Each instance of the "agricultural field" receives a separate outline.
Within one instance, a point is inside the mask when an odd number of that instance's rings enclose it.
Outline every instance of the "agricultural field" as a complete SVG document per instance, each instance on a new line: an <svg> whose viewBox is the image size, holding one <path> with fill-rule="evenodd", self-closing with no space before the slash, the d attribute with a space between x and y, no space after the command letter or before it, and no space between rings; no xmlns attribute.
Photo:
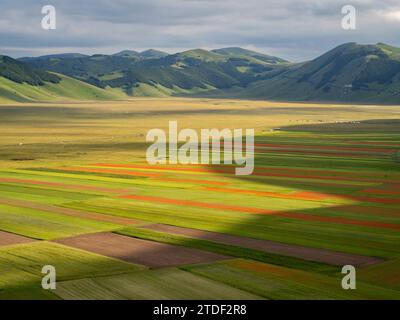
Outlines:
<svg viewBox="0 0 400 320"><path fill-rule="evenodd" d="M113 102L16 103L0 105L0 299L350 299L400 299L400 110L398 106L318 104L233 100L168 98L164 99L135 99ZM153 128L167 129L171 120L177 121L179 129L226 128L255 128L255 170L251 176L236 176L234 165L166 164L151 165L146 162L146 133ZM357 290L343 290L341 268L349 263L357 269ZM53 265L57 271L57 290L43 290L41 269L45 265Z"/></svg>

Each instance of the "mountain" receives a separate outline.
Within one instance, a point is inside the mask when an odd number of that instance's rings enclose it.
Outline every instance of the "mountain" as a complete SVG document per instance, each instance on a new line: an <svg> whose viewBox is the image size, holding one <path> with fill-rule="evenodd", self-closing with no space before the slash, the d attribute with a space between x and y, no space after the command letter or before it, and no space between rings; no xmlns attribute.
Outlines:
<svg viewBox="0 0 400 320"><path fill-rule="evenodd" d="M228 59L227 58L217 53L216 53L202 49L191 49L193 50L189 50L179 53L175 54L174 56L182 60L188 58L199 60L207 62L218 62L225 61Z"/></svg>
<svg viewBox="0 0 400 320"><path fill-rule="evenodd" d="M36 69L49 71L63 74L89 83L103 88L106 86L102 84L102 77L111 78L116 77L115 73L126 70L140 59L136 56L132 55L125 56L123 52L122 54L112 55L94 54L96 55L73 58L42 58L44 57L35 58L25 61L28 64Z"/></svg>
<svg viewBox="0 0 400 320"><path fill-rule="evenodd" d="M20 102L43 101L78 100L110 100L124 97L123 93L110 89L104 90L84 82L62 75L35 69L27 64L7 56L0 56L0 102L12 102L16 101Z"/></svg>
<svg viewBox="0 0 400 320"><path fill-rule="evenodd" d="M103 88L109 87L122 89L130 95L137 96L145 95L158 96L166 96L176 94L187 94L245 86L252 82L267 78L271 72L280 72L287 69L283 59L275 58L273 63L257 59L250 55L221 54L200 49L190 50L172 55L152 49L140 53L129 50L122 51L113 55L96 55L84 57L68 58L31 59L25 62L35 68L64 74Z"/></svg>
<svg viewBox="0 0 400 320"><path fill-rule="evenodd" d="M76 58L81 58L86 57L88 56L83 54L77 53L64 53L62 54L57 54L47 55L36 57L26 57L20 58L17 60L24 62L28 62L32 60L38 60L43 59L41 60L53 59L57 59Z"/></svg>
<svg viewBox="0 0 400 320"><path fill-rule="evenodd" d="M112 56L121 57L127 57L125 58L136 57L136 59L139 55L139 52L131 50L125 50L121 51L112 55Z"/></svg>
<svg viewBox="0 0 400 320"><path fill-rule="evenodd" d="M223 55L228 56L235 56L250 57L258 60L261 61L273 64L284 63L285 63L289 62L285 60L280 58L264 54L249 50L237 47L230 47L228 48L224 48L220 49L212 50L212 52Z"/></svg>
<svg viewBox="0 0 400 320"><path fill-rule="evenodd" d="M151 59L155 59L164 57L170 54L168 54L168 53L152 49L151 49L140 52L139 52L131 50L124 50L115 54L111 56L130 58Z"/></svg>
<svg viewBox="0 0 400 320"><path fill-rule="evenodd" d="M150 49L139 53L139 57L140 57L144 59L155 59L164 57L169 55L169 54L165 52L152 49Z"/></svg>
<svg viewBox="0 0 400 320"><path fill-rule="evenodd" d="M253 83L240 93L240 97L247 98L283 100L306 101L382 102L395 103L400 102L400 49L395 47L380 43L376 45L362 45L354 43L347 43L337 47L314 60L293 66L286 71L269 79Z"/></svg>
<svg viewBox="0 0 400 320"><path fill-rule="evenodd" d="M126 70L121 72L121 76L107 81L103 78L104 84L113 87L122 87L131 95L143 95L143 87L147 88L152 87L151 96L158 90L158 95L185 94L195 94L215 90L223 90L236 87L242 87L247 85L254 81L268 78L269 73L279 70L286 70L287 66L282 64L271 64L261 61L255 61L246 57L240 56L227 56L201 49L196 49L162 57L158 59L150 59L138 61Z"/></svg>
<svg viewBox="0 0 400 320"><path fill-rule="evenodd" d="M18 61L11 58L7 56L0 56L0 76L15 82L18 83L26 83L32 85L42 85L46 82L58 83L61 79L56 75L47 72L42 70L37 70L24 63Z"/></svg>
<svg viewBox="0 0 400 320"><path fill-rule="evenodd" d="M364 45L353 43L345 43L310 61L294 64L280 58L236 47L218 49L210 51L202 49L195 49L173 54L152 50L141 52L126 50L113 55L98 54L90 56L76 54L54 55L16 60L6 57L1 58L0 75L15 83L37 86L62 82L60 74L67 75L69 80L82 81L95 86L102 92L124 93L130 96L164 96L179 95L299 101L327 101L373 103L400 103L400 48L381 43L374 45Z"/></svg>

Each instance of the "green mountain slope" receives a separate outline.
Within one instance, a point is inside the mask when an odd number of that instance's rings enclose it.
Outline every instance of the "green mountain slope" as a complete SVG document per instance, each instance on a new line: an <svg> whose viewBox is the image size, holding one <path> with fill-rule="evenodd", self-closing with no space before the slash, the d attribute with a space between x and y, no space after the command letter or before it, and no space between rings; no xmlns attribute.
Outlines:
<svg viewBox="0 0 400 320"><path fill-rule="evenodd" d="M143 58L144 59L155 59L164 57L170 55L167 53L162 51L151 49L144 51L139 53L139 57Z"/></svg>
<svg viewBox="0 0 400 320"><path fill-rule="evenodd" d="M26 62L38 59L46 60L47 59L58 59L77 58L81 58L88 57L88 56L83 54L77 53L64 53L60 54L54 54L36 57L27 57L19 58L18 60L22 62Z"/></svg>
<svg viewBox="0 0 400 320"><path fill-rule="evenodd" d="M258 53L252 52L247 54L222 54L200 49L195 49L171 55L157 50L149 50L139 53L135 51L126 50L110 56L106 55L96 55L88 57L66 58L53 58L48 59L38 58L26 61L33 67L43 70L61 73L103 88L109 87L122 89L131 96L146 95L160 96L179 94L192 94L206 91L227 89L239 86L245 86L254 81L268 78L269 74L286 67L285 61L278 58L270 57L275 63L271 63L252 57Z"/></svg>
<svg viewBox="0 0 400 320"><path fill-rule="evenodd" d="M282 63L286 63L289 62L285 60L280 58L264 54L249 50L238 47L231 47L227 48L223 48L221 49L212 50L212 52L222 55L227 56L231 56L242 57L253 58L259 61L263 61L264 62L274 64Z"/></svg>
<svg viewBox="0 0 400 320"><path fill-rule="evenodd" d="M6 56L0 56L0 102L15 102L44 101L75 100L111 100L121 98L125 96L121 91L109 89L105 90L61 74L51 73L33 68L25 63L16 60Z"/></svg>
<svg viewBox="0 0 400 320"><path fill-rule="evenodd" d="M58 83L61 79L56 75L47 72L42 70L38 70L33 68L26 64L13 59L7 56L0 56L0 76L18 83L26 83L32 85L42 85L46 82Z"/></svg>
<svg viewBox="0 0 400 320"><path fill-rule="evenodd" d="M149 50L140 53L135 51L125 51L112 55L75 56L71 54L41 57L25 60L26 64L9 62L12 67L2 74L0 64L0 74L11 80L21 83L29 83L35 85L57 83L57 76L46 71L62 74L102 88L112 88L113 93L122 91L131 96L160 96L183 95L301 101L323 101L400 103L400 48L381 43L374 45L362 45L354 43L348 43L337 47L315 59L304 63L293 64L280 58L236 47L226 48L209 51L201 49L190 50L170 55L161 51ZM63 92L64 96L71 93ZM108 89L107 95L112 92Z"/></svg>
<svg viewBox="0 0 400 320"><path fill-rule="evenodd" d="M0 102L23 102L46 101L79 100L112 100L126 98L126 95L120 91L108 89L105 90L63 75L57 75L61 78L59 84L49 83L39 86L35 86L24 83L17 83L3 77L0 77Z"/></svg>
<svg viewBox="0 0 400 320"><path fill-rule="evenodd" d="M383 44L373 45L361 45L354 43L348 43L338 47L311 61L293 66L286 71L269 79L253 83L240 93L240 97L282 100L309 101L338 101L377 102L400 103L400 49Z"/></svg>

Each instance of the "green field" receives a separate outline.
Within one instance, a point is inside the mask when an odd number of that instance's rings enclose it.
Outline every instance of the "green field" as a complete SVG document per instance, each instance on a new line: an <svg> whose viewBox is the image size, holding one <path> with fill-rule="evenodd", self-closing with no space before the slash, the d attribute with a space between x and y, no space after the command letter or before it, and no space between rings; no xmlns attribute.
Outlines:
<svg viewBox="0 0 400 320"><path fill-rule="evenodd" d="M38 240L32 243L8 245L0 245L0 299L302 299L399 299L400 214L400 125L398 106L374 106L278 103L262 101L189 99L136 99L114 102L24 103L0 106L0 230ZM179 128L254 128L256 132L255 171L252 176L235 176L230 165L148 165L145 158L147 130L154 128L166 129L171 119L178 121ZM146 270L142 266L53 243L54 240L99 232L113 232L121 235L226 255L229 260L193 265L178 265L173 268ZM193 235L187 236L145 229L152 223L206 231L248 239L256 239L293 248L293 253L266 252L256 248L250 249L239 243L231 245ZM341 264L322 262L295 250L300 246L326 254L343 254L375 260L374 264L357 266L357 290L351 291L341 289ZM41 290L42 265L55 265L58 271L57 291L53 292Z"/></svg>
<svg viewBox="0 0 400 320"><path fill-rule="evenodd" d="M35 242L31 244L10 246L0 248L0 299L44 299L48 298L57 299L56 295L41 288L42 271L42 267L46 265L53 265L57 271L57 278L61 281L83 279L108 275L115 275L143 270L143 267L126 263L120 261L74 249L69 248L58 244L43 242Z"/></svg>
<svg viewBox="0 0 400 320"><path fill-rule="evenodd" d="M346 291L336 285L341 281L340 275L329 277L312 273L280 267L272 265L255 262L251 262L244 260L232 260L232 261L203 266L189 267L188 270L202 276L222 282L237 288L246 290L267 299L313 299L317 300L330 299L400 299L400 292L380 287L358 282L358 289L354 291Z"/></svg>
<svg viewBox="0 0 400 320"><path fill-rule="evenodd" d="M259 296L237 289L225 284L194 275L190 273L174 269L163 269L163 270L139 272L96 279L96 278L63 282L56 291L57 295L62 298L75 300L84 299L94 300L99 299L108 300L117 299L121 300L132 299L155 299L159 300L170 299L182 300L193 299L224 299L245 300L260 299Z"/></svg>

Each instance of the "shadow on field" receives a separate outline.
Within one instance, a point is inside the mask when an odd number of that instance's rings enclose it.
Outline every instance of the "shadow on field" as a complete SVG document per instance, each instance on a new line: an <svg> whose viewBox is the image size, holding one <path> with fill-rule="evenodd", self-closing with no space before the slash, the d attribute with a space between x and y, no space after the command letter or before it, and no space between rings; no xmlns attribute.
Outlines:
<svg viewBox="0 0 400 320"><path fill-rule="evenodd" d="M324 124L300 125L281 127L282 132L312 133L312 137L305 144L300 140L296 148L300 149L306 145L316 145L332 144L336 147L385 148L394 149L392 153L363 158L366 152L362 152L356 157L336 156L333 150L331 156L325 154L320 156L299 153L293 154L277 151L280 155L269 153L255 156L255 173L263 166L283 167L282 172L288 171L288 176L281 178L274 176L237 176L230 174L225 176L236 180L256 183L263 190L268 190L267 185L273 187L293 188L306 195L337 195L352 201L348 204L331 204L327 206L301 210L294 208L284 212L283 216L271 214L249 214L245 222L223 232L241 235L245 227L252 224L254 229L259 231L254 234L265 234L274 241L321 248L330 250L383 258L394 257L400 253L400 247L396 247L395 243L400 240L400 220L399 209L400 199L395 196L369 193L363 193L363 189L384 189L394 192L397 184L383 182L379 180L395 180L400 183L398 178L390 179L390 173L400 174L400 119L386 120L375 120ZM332 170L344 170L352 174L348 176L343 173L338 172L337 180L328 178ZM275 136L269 139L265 136L256 138L256 144L261 138L263 142L277 143ZM382 197L396 198L394 203L379 203ZM217 170L219 166L206 166L210 170L224 177L224 174ZM291 136L291 140L283 140L282 144L297 144L295 136ZM361 185L364 179L376 182L376 186ZM314 175L313 170L318 171L319 179L310 181ZM301 172L299 177L289 175L297 170ZM367 198L374 199L379 202L368 202ZM346 181L340 181L342 174ZM268 202L268 195L264 200ZM327 176L326 181L322 176ZM371 175L367 175L370 169Z"/></svg>

